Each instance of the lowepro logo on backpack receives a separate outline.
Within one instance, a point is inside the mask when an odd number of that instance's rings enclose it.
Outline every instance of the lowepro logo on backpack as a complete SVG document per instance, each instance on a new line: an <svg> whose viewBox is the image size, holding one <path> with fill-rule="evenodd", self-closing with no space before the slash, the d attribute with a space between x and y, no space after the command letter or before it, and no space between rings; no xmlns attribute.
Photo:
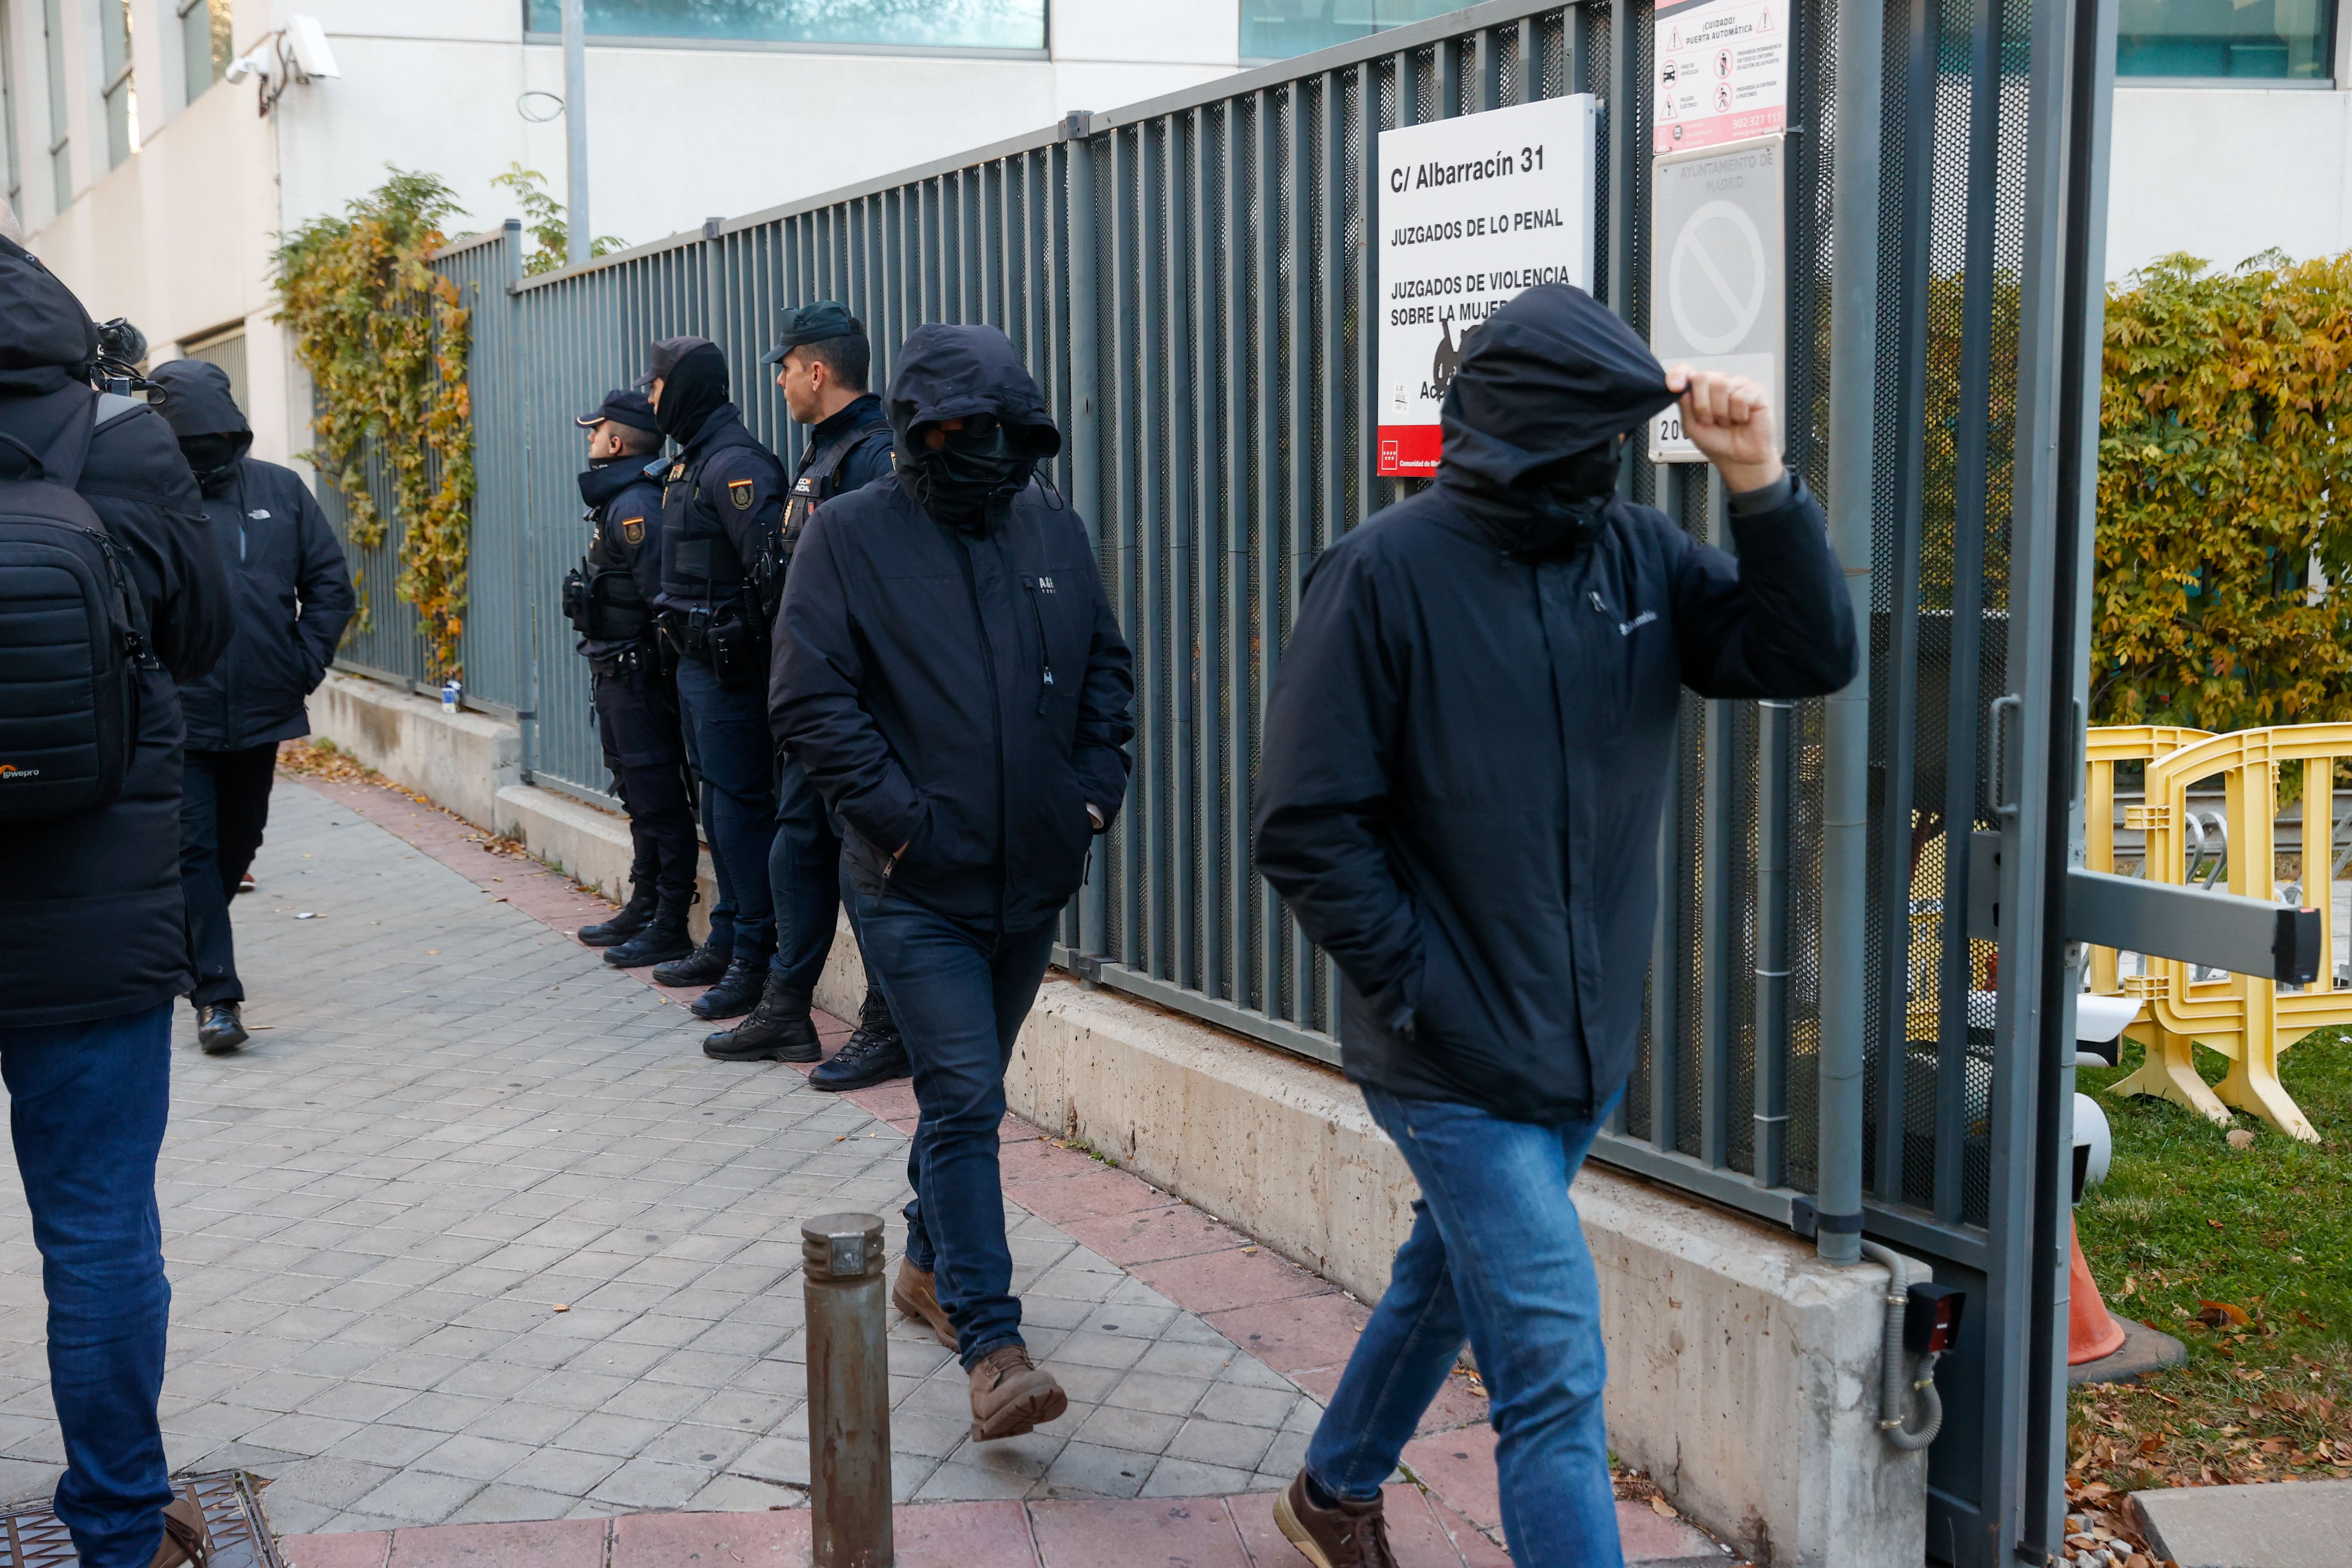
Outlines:
<svg viewBox="0 0 2352 1568"><path fill-rule="evenodd" d="M115 542L102 520L76 489L100 415L121 415L135 405L93 395L89 407L70 416L47 443L30 443L7 428L6 406L0 404L0 821L24 821L89 811L110 804L121 794L136 743L139 706L138 670L147 656L143 605L131 588Z"/></svg>

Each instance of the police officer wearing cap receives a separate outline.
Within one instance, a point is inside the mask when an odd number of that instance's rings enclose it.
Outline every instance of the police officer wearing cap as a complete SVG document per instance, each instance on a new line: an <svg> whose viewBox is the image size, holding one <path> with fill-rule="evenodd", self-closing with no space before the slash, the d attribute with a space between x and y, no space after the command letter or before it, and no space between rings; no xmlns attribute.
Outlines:
<svg viewBox="0 0 2352 1568"><path fill-rule="evenodd" d="M866 389L872 353L864 327L841 303L829 300L783 310L780 341L760 363L777 367L776 379L791 416L812 428L787 502L763 586L763 614L772 626L793 547L814 512L834 496L857 489L892 472L892 435L878 397ZM708 1040L705 1053L718 1059L819 1060L820 1049L811 1014L812 991L824 968L838 924L840 845L828 811L796 762L778 746L778 827L771 852L770 877L778 916L778 947L760 1004L738 1026ZM836 1090L861 1088L908 1075L911 1069L887 1003L870 976L856 1030L835 1056L811 1074L813 1087Z"/></svg>
<svg viewBox="0 0 2352 1568"><path fill-rule="evenodd" d="M582 942L606 949L605 962L625 968L681 959L695 951L687 931L688 910L695 899L698 852L673 678L655 622L654 601L660 590L661 445L654 405L643 393L615 389L597 410L574 421L589 432L590 468L577 478L592 531L586 558L564 579L563 604L589 665L604 760L629 818L633 844L632 898L611 920L580 930Z"/></svg>
<svg viewBox="0 0 2352 1568"><path fill-rule="evenodd" d="M719 349L706 339L687 335L652 344L646 384L660 430L681 448L661 471L660 591L656 600L664 633L677 654L676 678L686 746L702 786L703 817L719 892L708 941L689 956L656 967L654 978L662 984L710 986L689 1008L699 1018L732 1018L749 1013L761 994L775 943L775 920L767 868L776 811L763 689L768 668L768 621L761 616L756 583L781 524L786 482L780 461L747 429L729 395L728 368Z"/></svg>

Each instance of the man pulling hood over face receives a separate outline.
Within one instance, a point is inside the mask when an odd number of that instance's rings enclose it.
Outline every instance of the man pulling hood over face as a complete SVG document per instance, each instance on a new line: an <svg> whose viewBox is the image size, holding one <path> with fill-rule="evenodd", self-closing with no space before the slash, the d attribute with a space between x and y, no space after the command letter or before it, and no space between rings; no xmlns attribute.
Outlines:
<svg viewBox="0 0 2352 1568"><path fill-rule="evenodd" d="M1625 323L1584 291L1567 285L1546 285L1517 295L1467 338L1465 356L1441 405L1444 447L1439 479L1478 498L1475 516L1500 550L1526 560L1563 557L1580 552L1601 530L1602 512L1615 490L1622 438L1675 399L1654 356Z"/></svg>
<svg viewBox="0 0 2352 1568"><path fill-rule="evenodd" d="M969 532L984 532L994 512L1028 485L1037 464L1060 453L1062 442L1037 386L1006 336L995 327L926 324L907 339L886 403L904 484L934 521ZM952 420L961 420L963 428L941 431L943 443L934 449L927 439L932 429Z"/></svg>
<svg viewBox="0 0 2352 1568"><path fill-rule="evenodd" d="M248 423L235 404L227 374L218 366L201 360L177 360L157 368L149 378L163 390L161 398L151 398L172 427L203 492L209 497L224 493L235 477L236 464L253 443Z"/></svg>

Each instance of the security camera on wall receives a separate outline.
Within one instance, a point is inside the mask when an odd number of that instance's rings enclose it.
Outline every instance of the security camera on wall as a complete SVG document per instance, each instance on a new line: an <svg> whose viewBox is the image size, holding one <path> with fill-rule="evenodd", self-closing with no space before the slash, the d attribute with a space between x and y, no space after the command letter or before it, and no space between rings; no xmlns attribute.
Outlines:
<svg viewBox="0 0 2352 1568"><path fill-rule="evenodd" d="M233 85L258 78L266 79L269 69L269 61L261 49L257 48L250 53L232 60L226 68L224 79Z"/></svg>
<svg viewBox="0 0 2352 1568"><path fill-rule="evenodd" d="M284 36L286 51L295 70L304 77L339 79L341 74L322 26L314 17L297 16L288 19Z"/></svg>

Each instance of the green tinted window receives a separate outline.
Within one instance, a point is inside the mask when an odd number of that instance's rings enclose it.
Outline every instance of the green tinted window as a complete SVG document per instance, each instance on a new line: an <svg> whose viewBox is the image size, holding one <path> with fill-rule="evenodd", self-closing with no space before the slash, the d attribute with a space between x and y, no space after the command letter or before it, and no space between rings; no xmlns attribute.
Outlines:
<svg viewBox="0 0 2352 1568"><path fill-rule="evenodd" d="M1245 59L1285 58L1328 47L1391 27L1437 16L1461 7L1468 0L1241 0L1239 54Z"/></svg>
<svg viewBox="0 0 2352 1568"><path fill-rule="evenodd" d="M584 24L588 34L613 37L698 38L947 47L1041 49L1045 47L1045 0L584 0ZM561 33L561 0L525 0L526 26L531 33Z"/></svg>
<svg viewBox="0 0 2352 1568"><path fill-rule="evenodd" d="M2329 15L2334 0L2119 0L2117 74L2129 77L2319 79L2331 74Z"/></svg>

